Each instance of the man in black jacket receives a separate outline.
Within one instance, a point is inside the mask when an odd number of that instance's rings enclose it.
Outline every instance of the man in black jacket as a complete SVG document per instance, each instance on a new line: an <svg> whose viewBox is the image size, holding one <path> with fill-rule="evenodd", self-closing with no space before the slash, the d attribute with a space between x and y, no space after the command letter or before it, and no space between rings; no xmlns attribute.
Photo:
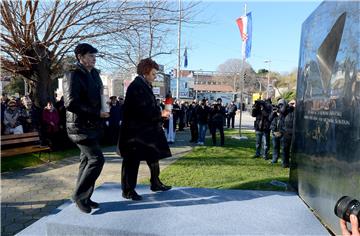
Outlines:
<svg viewBox="0 0 360 236"><path fill-rule="evenodd" d="M140 200L143 198L135 192L140 161L145 160L150 168L151 176L151 191L168 191L172 186L167 186L162 183L159 178L160 172L159 163L159 159L170 157L171 153L162 126L162 117L170 117L170 111L165 109L161 111L152 90L152 82L155 80L157 71L159 67L157 63L151 59L147 58L140 61L137 67L137 71L138 75L135 79L129 86L126 93L125 101L123 107L123 119L120 130L120 135L118 147L120 153L123 158L122 169L122 196L127 199Z"/></svg>
<svg viewBox="0 0 360 236"><path fill-rule="evenodd" d="M198 125L196 111L198 107L197 99L196 101L195 99L189 107L188 112L188 120L190 124L191 137L190 142L195 143L193 142L197 142L198 138Z"/></svg>
<svg viewBox="0 0 360 236"><path fill-rule="evenodd" d="M210 128L210 131L212 135L212 142L215 147L216 143L216 130L218 129L220 133L220 145L223 146L224 144L224 130L223 126L225 117L225 109L222 105L222 99L220 98L218 98L216 104L214 104L210 111L210 120L209 124Z"/></svg>
<svg viewBox="0 0 360 236"><path fill-rule="evenodd" d="M67 72L63 83L64 91L64 103L67 111L66 116L67 124L66 122L68 137L80 148L80 164L76 187L72 197L78 208L83 212L90 213L92 208L98 208L98 203L92 201L90 198L93 192L96 180L101 173L104 163L104 157L99 144L99 140L101 133L101 119L109 117L109 113L101 112L101 96L103 89L102 82L99 73L95 68L97 49L86 43L81 43L75 49L75 54L78 61L75 66Z"/></svg>
<svg viewBox="0 0 360 236"><path fill-rule="evenodd" d="M261 145L263 137L264 136L265 137L264 148L264 155L263 157L265 160L269 159L270 137L270 124L269 115L271 114L272 110L272 106L269 102L261 100L256 100L255 103L252 108L252 112L251 115L256 118L255 123L254 121L254 126L256 134L256 153L254 157L255 158L260 157L261 153Z"/></svg>
<svg viewBox="0 0 360 236"><path fill-rule="evenodd" d="M230 128L230 121L231 123L231 127L234 128L235 121L235 117L237 109L237 108L236 104L232 101L230 105L228 107L227 125L227 128Z"/></svg>
<svg viewBox="0 0 360 236"><path fill-rule="evenodd" d="M282 163L282 167L287 168L289 167L290 152L293 134L293 130L294 118L296 104L295 100L291 100L287 105L285 99L284 101L284 112L283 112L285 116L284 121L284 134L282 138L283 154Z"/></svg>

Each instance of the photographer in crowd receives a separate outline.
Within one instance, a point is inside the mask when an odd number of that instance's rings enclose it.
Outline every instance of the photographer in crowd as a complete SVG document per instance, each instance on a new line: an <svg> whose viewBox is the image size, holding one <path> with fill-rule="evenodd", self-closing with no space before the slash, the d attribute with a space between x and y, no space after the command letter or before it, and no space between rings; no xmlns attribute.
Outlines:
<svg viewBox="0 0 360 236"><path fill-rule="evenodd" d="M270 102L268 101L260 100L256 100L254 106L253 104L251 115L257 119L254 122L254 126L256 134L256 153L253 158L257 158L261 156L261 145L263 137L264 136L265 137L264 150L264 154L263 158L266 160L270 159L269 158L270 138L270 124L269 117L272 111L272 106Z"/></svg>
<svg viewBox="0 0 360 236"><path fill-rule="evenodd" d="M272 159L271 164L273 164L277 163L279 155L280 155L280 148L281 140L283 136L283 129L282 129L284 121L279 109L279 105L275 105L277 106L273 106L273 111L269 119L271 123L270 130L271 128L272 139L273 147L272 145L273 150L272 155Z"/></svg>
<svg viewBox="0 0 360 236"><path fill-rule="evenodd" d="M293 128L295 109L296 104L295 100L291 100L287 105L285 99L284 101L284 105L280 108L280 112L283 114L284 118L284 135L282 139L283 151L283 155L282 166L285 168L289 168L290 151L293 133ZM282 98L279 102L283 100Z"/></svg>

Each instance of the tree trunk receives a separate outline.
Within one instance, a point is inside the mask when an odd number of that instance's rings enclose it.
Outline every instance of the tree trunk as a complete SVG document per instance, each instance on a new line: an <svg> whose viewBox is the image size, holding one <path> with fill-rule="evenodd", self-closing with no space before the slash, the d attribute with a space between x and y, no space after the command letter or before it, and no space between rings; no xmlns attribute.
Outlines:
<svg viewBox="0 0 360 236"><path fill-rule="evenodd" d="M32 85L31 89L32 93L30 95L33 102L37 107L41 108L41 109L45 107L48 101L54 102L54 91L52 90L50 74L50 68L45 68L39 71L35 71L38 75L36 76L37 82L30 84Z"/></svg>
<svg viewBox="0 0 360 236"><path fill-rule="evenodd" d="M48 101L55 102L54 96L54 92L52 87L51 68L51 61L50 57L49 52L45 47L40 44L38 44L33 48L27 54L35 59L36 58L32 64L32 77L35 81L29 85L31 90L30 96L34 104L41 109L45 107Z"/></svg>

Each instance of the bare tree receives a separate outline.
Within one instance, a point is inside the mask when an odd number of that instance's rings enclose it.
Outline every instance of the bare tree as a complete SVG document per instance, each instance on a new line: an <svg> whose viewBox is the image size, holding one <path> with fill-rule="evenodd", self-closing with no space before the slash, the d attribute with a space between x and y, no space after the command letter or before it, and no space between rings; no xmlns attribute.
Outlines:
<svg viewBox="0 0 360 236"><path fill-rule="evenodd" d="M141 59L148 57L155 58L162 55L168 55L176 53L176 45L172 40L177 38L174 37L179 20L179 9L176 1L150 0L145 1L140 1L131 3L138 8L137 16L142 22L129 30L118 34L113 38L112 42L117 42L106 46L109 52L107 53L109 61L118 67L120 72L134 72L136 66ZM186 24L191 25L204 23L205 22L195 21L195 16L200 9L199 6L200 2L187 2L185 6L181 9L182 13L182 24Z"/></svg>
<svg viewBox="0 0 360 236"><path fill-rule="evenodd" d="M18 0L5 0L0 3L1 9L1 23L3 28L1 32L1 59L2 69L24 77L30 86L30 94L36 105L41 107L45 105L47 100L53 98L53 90L51 86L51 81L62 76L62 61L80 41L86 41L96 45L100 51L99 55L110 64L119 65L124 69L134 68L140 59L147 57L155 57L159 55L174 53L172 46L168 47L168 35L178 22L177 16L179 12L176 2L157 0L140 1L122 0L117 1L95 0L78 1L56 0L50 1L28 0L24 1ZM188 22L197 13L191 10L200 3L189 3L183 9L183 22Z"/></svg>
<svg viewBox="0 0 360 236"><path fill-rule="evenodd" d="M24 77L29 82L30 88L30 94L36 105L42 107L45 105L47 100L53 98L53 91L51 87L51 81L62 74L61 62L63 58L68 52L72 51L75 45L82 41L96 42L113 33L123 32L132 28L142 22L134 20L131 13L137 10L126 1L119 1L107 2L102 0L84 1L44 1L32 0L22 1L20 0L14 1L5 0L0 2L1 10L1 23L2 27L1 36L1 59L2 69Z"/></svg>
<svg viewBox="0 0 360 236"><path fill-rule="evenodd" d="M251 66L247 63L245 62L243 65L243 61L239 59L228 59L228 60L218 66L218 72L222 73L227 74L227 76L223 78L226 79L228 84L233 86L234 88L234 92L236 92L240 90L242 85L242 81L241 79L245 74L244 83L244 92L247 92L254 91L256 86L257 81L256 79L256 75L254 71Z"/></svg>

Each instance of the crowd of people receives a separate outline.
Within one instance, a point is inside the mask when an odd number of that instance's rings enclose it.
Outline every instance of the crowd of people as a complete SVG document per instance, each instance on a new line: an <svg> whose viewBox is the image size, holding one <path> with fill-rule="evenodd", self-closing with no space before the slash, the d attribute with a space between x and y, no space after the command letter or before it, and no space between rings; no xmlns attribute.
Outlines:
<svg viewBox="0 0 360 236"><path fill-rule="evenodd" d="M64 148L64 138L66 141L65 120L65 110L62 98L54 104L50 101L48 101L46 106L42 109L35 106L29 96L24 96L20 98L12 97L8 97L7 94L3 94L1 98L1 135L20 134L31 132L39 132L39 134L41 141L40 145L50 145L55 149L60 148Z"/></svg>
<svg viewBox="0 0 360 236"><path fill-rule="evenodd" d="M62 97L54 103L49 100L44 108L40 108L34 105L34 104L28 95L19 98L15 97L10 97L6 94L1 95L1 135L22 134L32 132L38 132L41 140L39 144L49 146L54 150L62 150L74 146L69 139L66 130L66 111L63 97ZM110 109L110 114L109 118L103 120L104 134L103 144L115 145L117 142L118 135L122 118L122 110L123 98L114 96L112 96L107 103Z"/></svg>
<svg viewBox="0 0 360 236"><path fill-rule="evenodd" d="M206 132L209 129L212 136L212 144L216 146L216 131L218 130L220 134L220 145L224 146L224 127L230 128L230 126L234 129L235 118L237 107L234 102L223 105L221 97L211 104L208 99L202 99L201 101L193 100L190 105L188 101L181 101L171 98L171 94L168 94L163 102L158 98L158 103L162 109L166 109L167 102L171 100L171 113L169 119L164 120L164 128L168 143L175 143L176 131L183 131L185 127L190 127L191 135L189 142L198 144L199 145L204 145Z"/></svg>
<svg viewBox="0 0 360 236"><path fill-rule="evenodd" d="M256 152L253 158L258 158L262 156L265 160L270 160L270 134L272 137L272 149L273 147L271 164L277 163L281 150L282 161L282 165L285 169L289 167L290 152L291 142L293 134L294 112L296 104L294 99L288 102L285 99L279 98L276 104L272 104L271 99L261 100L262 99L256 100L252 108L251 114L255 119L254 126L256 134Z"/></svg>

